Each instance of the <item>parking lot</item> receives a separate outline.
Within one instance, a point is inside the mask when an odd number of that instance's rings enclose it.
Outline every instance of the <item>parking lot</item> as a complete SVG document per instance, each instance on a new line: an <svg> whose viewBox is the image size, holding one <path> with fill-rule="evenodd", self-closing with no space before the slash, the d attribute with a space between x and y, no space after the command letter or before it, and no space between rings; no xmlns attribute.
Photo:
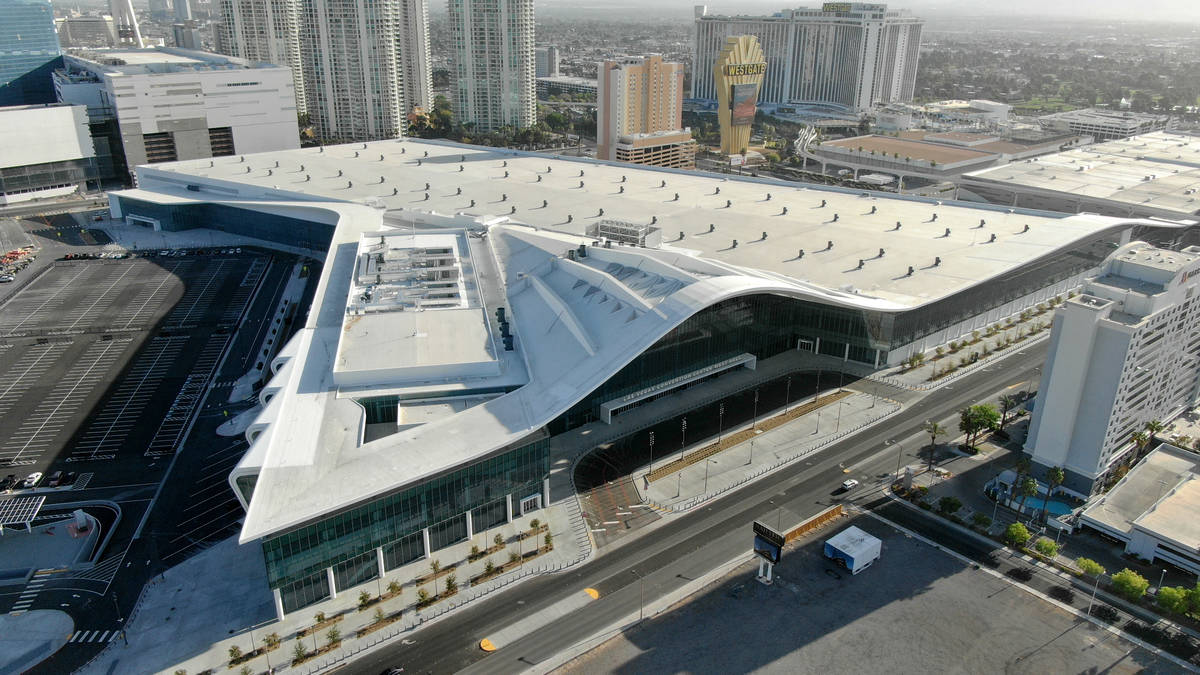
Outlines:
<svg viewBox="0 0 1200 675"><path fill-rule="evenodd" d="M11 467L19 474L56 469L93 472L96 462L132 457L169 455L176 448L245 306L267 267L265 256L217 253L178 255L120 260L77 260L57 262L0 307L0 372L8 373L0 386L0 468Z"/></svg>
<svg viewBox="0 0 1200 675"><path fill-rule="evenodd" d="M765 586L754 580L757 563L747 563L665 613L623 632L554 672L645 672L800 672L1077 673L1180 673L1183 669L982 569L976 569L870 517L844 518L784 551L773 586ZM823 541L852 523L884 541L880 560L856 576L822 557Z"/></svg>

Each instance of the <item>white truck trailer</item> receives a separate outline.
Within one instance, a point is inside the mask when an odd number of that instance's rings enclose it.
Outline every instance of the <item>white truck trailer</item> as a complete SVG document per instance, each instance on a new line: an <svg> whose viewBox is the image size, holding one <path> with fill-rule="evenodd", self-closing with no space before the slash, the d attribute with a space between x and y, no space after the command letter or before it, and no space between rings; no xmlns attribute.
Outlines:
<svg viewBox="0 0 1200 675"><path fill-rule="evenodd" d="M824 555L840 564L855 575L868 567L880 557L881 551L881 540L854 526L852 526L826 541L824 547Z"/></svg>

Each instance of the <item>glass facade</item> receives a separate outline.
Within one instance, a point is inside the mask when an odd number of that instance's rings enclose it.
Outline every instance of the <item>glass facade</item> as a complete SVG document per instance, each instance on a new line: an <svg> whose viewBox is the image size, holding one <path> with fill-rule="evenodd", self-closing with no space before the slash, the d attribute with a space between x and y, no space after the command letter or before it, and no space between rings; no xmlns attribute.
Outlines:
<svg viewBox="0 0 1200 675"><path fill-rule="evenodd" d="M409 561L419 545L423 556L422 530L428 526L432 551L466 538L466 512L477 507L493 504L508 494L521 495L540 492L549 473L548 439L540 438L413 488L391 495L264 541L263 546L270 585L300 598L319 592L319 583L310 581L313 576L332 566L338 579L351 582L367 572L364 561L369 555L373 574L375 549L384 546L385 566L389 569Z"/></svg>
<svg viewBox="0 0 1200 675"><path fill-rule="evenodd" d="M0 106L52 103L56 100L52 79L52 70L62 64L62 54L54 24L53 9L50 0L0 0Z"/></svg>
<svg viewBox="0 0 1200 675"><path fill-rule="evenodd" d="M217 204L161 205L119 196L122 214L149 218L159 221L164 231L177 231L195 228L208 228L256 238L292 246L317 250L327 250L332 237L333 226L328 224Z"/></svg>

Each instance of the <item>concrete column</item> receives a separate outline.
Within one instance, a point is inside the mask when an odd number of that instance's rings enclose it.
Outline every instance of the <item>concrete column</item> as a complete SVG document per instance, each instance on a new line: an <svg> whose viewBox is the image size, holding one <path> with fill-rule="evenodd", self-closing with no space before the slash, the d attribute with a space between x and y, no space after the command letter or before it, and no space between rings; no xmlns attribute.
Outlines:
<svg viewBox="0 0 1200 675"><path fill-rule="evenodd" d="M385 559L382 547L376 549L377 558L378 574L381 579L385 576Z"/></svg>
<svg viewBox="0 0 1200 675"><path fill-rule="evenodd" d="M880 351L876 348L875 353L874 367L878 370L880 363Z"/></svg>
<svg viewBox="0 0 1200 675"><path fill-rule="evenodd" d="M815 340L813 353L818 354L820 353L820 346L821 340L818 336Z"/></svg>
<svg viewBox="0 0 1200 675"><path fill-rule="evenodd" d="M548 508L550 504L550 480L548 476L543 480L543 507Z"/></svg>
<svg viewBox="0 0 1200 675"><path fill-rule="evenodd" d="M850 345L847 342L845 348L844 352L843 361L848 361L848 357Z"/></svg>
<svg viewBox="0 0 1200 675"><path fill-rule="evenodd" d="M513 504L511 492L510 494L506 494L506 512L507 522L512 522L514 517Z"/></svg>
<svg viewBox="0 0 1200 675"><path fill-rule="evenodd" d="M327 581L330 591L330 598L337 598L337 591L334 572L332 567L326 567Z"/></svg>
<svg viewBox="0 0 1200 675"><path fill-rule="evenodd" d="M422 532L424 553L427 558L431 556L431 550L430 537L428 528L424 528Z"/></svg>
<svg viewBox="0 0 1200 675"><path fill-rule="evenodd" d="M279 589L272 589L273 599L278 621L284 621L285 614L283 606L281 593Z"/></svg>
<svg viewBox="0 0 1200 675"><path fill-rule="evenodd" d="M464 513L467 532L468 540L474 535L473 520L470 510L468 510Z"/></svg>

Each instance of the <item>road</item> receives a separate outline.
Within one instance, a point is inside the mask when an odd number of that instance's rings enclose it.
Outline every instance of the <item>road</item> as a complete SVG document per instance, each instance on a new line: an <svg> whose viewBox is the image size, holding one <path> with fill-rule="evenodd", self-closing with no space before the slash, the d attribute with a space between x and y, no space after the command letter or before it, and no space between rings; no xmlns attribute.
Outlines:
<svg viewBox="0 0 1200 675"><path fill-rule="evenodd" d="M451 673L470 668L471 672L511 673L537 663L638 611L639 605L664 596L748 550L750 523L757 519L798 521L836 501L832 495L845 476L843 465L855 475L872 476L871 486L851 495L855 500L879 497L879 483L896 470L896 452L885 448L885 441L899 441L921 434L920 425L927 419L947 420L964 406L990 397L1002 389L1026 386L1046 357L1045 341L917 399L890 419L832 445L811 459L771 475L663 524L575 569L553 576L534 579L448 616L418 632L410 644L395 644L348 665L346 673L378 673L389 667L404 667L407 672ZM600 591L600 599L489 655L478 649L478 641L589 586Z"/></svg>

